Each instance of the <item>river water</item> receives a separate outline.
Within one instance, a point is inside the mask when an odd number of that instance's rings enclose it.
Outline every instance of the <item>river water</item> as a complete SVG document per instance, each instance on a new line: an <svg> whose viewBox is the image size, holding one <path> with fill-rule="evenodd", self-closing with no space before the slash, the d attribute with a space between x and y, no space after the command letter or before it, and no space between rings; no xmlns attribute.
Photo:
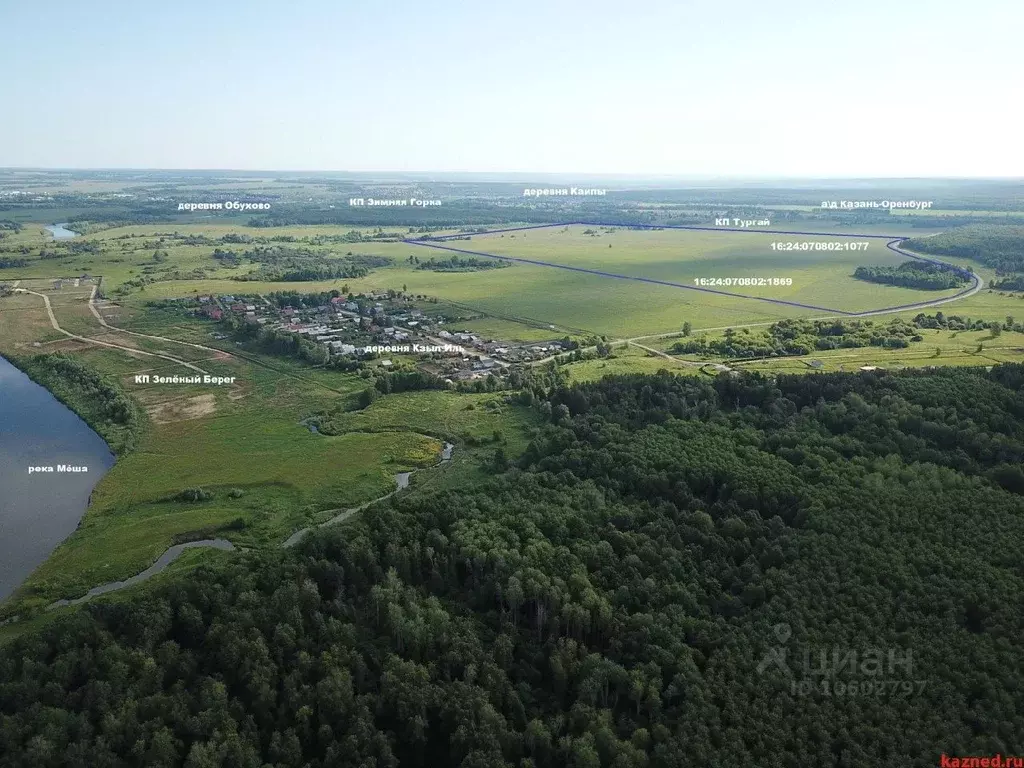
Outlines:
<svg viewBox="0 0 1024 768"><path fill-rule="evenodd" d="M58 544L74 531L85 511L93 488L114 463L114 457L105 442L80 418L4 359L0 356L0 602L9 596ZM60 465L87 468L86 472L59 472ZM36 467L51 468L55 471L28 471Z"/></svg>
<svg viewBox="0 0 1024 768"><path fill-rule="evenodd" d="M44 228L56 239L62 239L75 237L78 234L73 231L66 229L64 224L55 224L51 225L48 225Z"/></svg>

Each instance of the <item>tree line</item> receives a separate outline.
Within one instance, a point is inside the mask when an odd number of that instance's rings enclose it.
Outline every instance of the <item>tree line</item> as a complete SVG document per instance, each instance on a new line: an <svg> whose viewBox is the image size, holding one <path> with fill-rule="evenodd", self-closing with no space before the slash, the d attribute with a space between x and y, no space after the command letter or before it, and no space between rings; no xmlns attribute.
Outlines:
<svg viewBox="0 0 1024 768"><path fill-rule="evenodd" d="M811 354L814 350L869 347L904 348L914 341L923 340L915 326L899 318L883 323L870 320L811 320L789 319L776 322L764 330L745 328L738 332L734 329L726 329L722 338L708 339L703 336L682 340L673 344L669 351L673 354L693 354L731 358L753 358Z"/></svg>
<svg viewBox="0 0 1024 768"><path fill-rule="evenodd" d="M448 258L430 258L420 262L417 257L409 256L410 261L416 257L416 270L428 270L438 272L464 272L477 271L509 267L511 263L502 259L495 259L471 257L463 257L455 254Z"/></svg>
<svg viewBox="0 0 1024 768"><path fill-rule="evenodd" d="M958 228L932 236L903 241L902 246L914 251L938 255L972 259L1003 274L1024 272L1024 226L986 223Z"/></svg>
<svg viewBox="0 0 1024 768"><path fill-rule="evenodd" d="M858 266L854 272L854 277L861 280L922 290L943 290L961 287L967 284L969 278L967 272L956 268L928 262L910 260L895 266L882 265Z"/></svg>
<svg viewBox="0 0 1024 768"><path fill-rule="evenodd" d="M294 551L241 553L128 599L96 602L0 649L0 751L10 766L400 766L529 767L803 765L867 768L891 763L934 767L942 754L1015 754L1024 750L1024 655L1015 641L1024 622L1019 552L1024 541L1024 501L1018 475L1024 452L1024 366L892 374L743 377L621 376L547 392L541 404L550 418L506 469L449 481L375 504L341 527L312 534Z"/></svg>

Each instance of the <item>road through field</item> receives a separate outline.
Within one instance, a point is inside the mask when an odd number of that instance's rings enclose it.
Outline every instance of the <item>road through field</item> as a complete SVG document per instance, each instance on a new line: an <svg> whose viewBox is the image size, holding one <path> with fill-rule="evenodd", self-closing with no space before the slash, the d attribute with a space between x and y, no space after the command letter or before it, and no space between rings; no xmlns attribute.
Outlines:
<svg viewBox="0 0 1024 768"><path fill-rule="evenodd" d="M111 331L164 342L182 345L214 353L218 356L223 356L248 362L287 377L324 388L337 394L345 394L344 391L336 389L318 381L274 368L252 357L237 352L233 353L225 350L171 338L131 331L110 325L101 315L98 311L95 304L95 296L98 288L94 285L89 300L89 309L100 324L105 328ZM270 306L269 302L263 295L259 297Z"/></svg>
<svg viewBox="0 0 1024 768"><path fill-rule="evenodd" d="M127 347L71 333L60 326L53 311L49 297L44 294L21 288L16 288L14 292L22 292L42 297L52 328L68 337L79 341L122 350L134 354L156 357L173 362L203 374L209 375L209 372L193 364L175 357L159 353L143 351L135 348Z"/></svg>
<svg viewBox="0 0 1024 768"><path fill-rule="evenodd" d="M981 289L981 279L972 273L971 286L952 296L909 304L859 311L849 311L781 299L743 294L646 277L629 275L533 259L500 255L448 246L439 244L449 238L463 235L448 235L429 240L405 239L404 243L467 255L583 273L605 278L632 281L712 294L749 301L757 301L825 312L831 317L865 317L913 309L932 307L971 296ZM959 268L940 260L922 256L900 249L898 244L909 238L895 235L840 233L829 233L777 230L760 230L688 226L629 225L652 229L670 229L788 235L888 239L886 247L895 253L905 257L953 269ZM571 222L559 224L525 227L516 229L536 229L569 225L622 226L589 222ZM473 234L484 235L514 230L495 230Z"/></svg>
<svg viewBox="0 0 1024 768"><path fill-rule="evenodd" d="M910 304L855 312L828 310L830 314L806 318L808 320L833 320L839 318L863 318L890 314L909 310L930 308L967 298L976 294L982 289L983 285L980 277L972 273L970 286L954 295ZM625 343L642 349L658 356L675 359L662 352L638 343L645 340L666 338L679 335L678 330L662 333L615 339L611 343ZM901 249L897 246L907 238L895 236L880 236L892 238L885 246L895 253L905 257L949 267L955 266L938 260L925 257ZM751 323L693 329L701 332L771 326L775 321ZM538 366L563 356L561 353L531 362L530 366ZM777 303L776 300L760 297L748 297L735 294L727 294L737 298L750 298ZM877 235L850 235L854 237L881 237ZM592 351L597 347L587 347L582 351ZM690 286L680 286L696 290L701 290ZM491 258L507 258L492 255ZM627 276L622 276L626 279L637 279ZM544 262L532 262L540 265ZM604 275L611 277L611 272ZM486 256L490 254L475 253Z"/></svg>

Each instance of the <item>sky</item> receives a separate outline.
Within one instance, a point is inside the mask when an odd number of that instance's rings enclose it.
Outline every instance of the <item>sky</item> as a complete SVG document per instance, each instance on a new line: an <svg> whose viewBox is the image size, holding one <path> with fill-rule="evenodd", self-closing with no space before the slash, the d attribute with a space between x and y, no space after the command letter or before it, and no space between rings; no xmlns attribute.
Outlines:
<svg viewBox="0 0 1024 768"><path fill-rule="evenodd" d="M735 0L731 2L571 0L459 1L241 0L152 2L97 0L0 0L0 72L0 167L221 169L656 175L715 177L849 177L1024 176L1024 46L1024 4L1017 0L857 0L853 2Z"/></svg>

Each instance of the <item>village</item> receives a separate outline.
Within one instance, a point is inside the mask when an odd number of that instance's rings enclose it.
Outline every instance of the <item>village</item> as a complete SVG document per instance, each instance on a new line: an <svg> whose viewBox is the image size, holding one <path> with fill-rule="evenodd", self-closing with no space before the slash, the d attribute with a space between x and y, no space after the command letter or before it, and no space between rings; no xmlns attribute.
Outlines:
<svg viewBox="0 0 1024 768"><path fill-rule="evenodd" d="M385 368L395 367L398 356L415 360L415 366L424 372L458 381L470 381L491 375L501 377L513 364L527 364L542 360L575 348L577 344L566 338L527 343L496 340L459 328L460 318L444 314L434 306L415 301L407 296L391 292L353 295L280 294L262 295L205 295L182 300L195 315L215 321L251 323L282 333L303 337L323 346L329 358L341 357L369 362ZM221 330L210 335L221 341L230 335Z"/></svg>

